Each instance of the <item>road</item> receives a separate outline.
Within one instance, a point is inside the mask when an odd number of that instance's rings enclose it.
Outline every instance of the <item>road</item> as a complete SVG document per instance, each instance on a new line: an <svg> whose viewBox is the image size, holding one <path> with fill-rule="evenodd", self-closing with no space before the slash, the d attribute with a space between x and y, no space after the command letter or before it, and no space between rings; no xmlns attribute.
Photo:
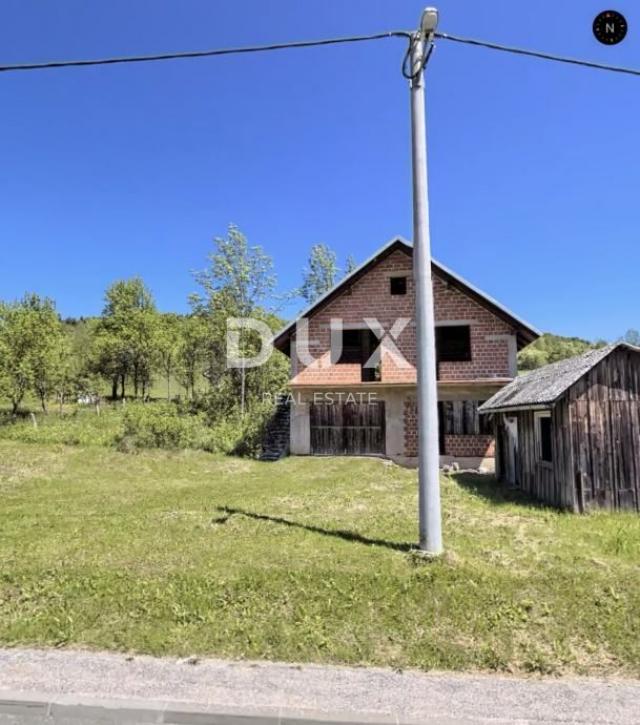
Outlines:
<svg viewBox="0 0 640 725"><path fill-rule="evenodd" d="M384 669L186 659L182 660L63 650L0 649L0 725L123 723L214 723L221 725L332 723L466 725L548 723L614 723L623 725L640 723L640 682L628 680L564 679L521 679L509 677L442 673L402 672Z"/></svg>

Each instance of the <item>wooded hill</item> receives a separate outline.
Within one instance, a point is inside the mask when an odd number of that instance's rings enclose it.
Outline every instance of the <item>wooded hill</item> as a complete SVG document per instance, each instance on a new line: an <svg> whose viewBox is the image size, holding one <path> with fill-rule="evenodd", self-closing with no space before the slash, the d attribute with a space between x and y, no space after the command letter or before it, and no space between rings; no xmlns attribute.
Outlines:
<svg viewBox="0 0 640 725"><path fill-rule="evenodd" d="M520 373L532 370L557 361L577 356L591 349L602 347L609 343L605 340L590 341L577 337L571 337L561 336L550 333L545 333L539 339L522 350L518 356L518 366ZM640 332L630 329L621 339L633 345L640 346Z"/></svg>

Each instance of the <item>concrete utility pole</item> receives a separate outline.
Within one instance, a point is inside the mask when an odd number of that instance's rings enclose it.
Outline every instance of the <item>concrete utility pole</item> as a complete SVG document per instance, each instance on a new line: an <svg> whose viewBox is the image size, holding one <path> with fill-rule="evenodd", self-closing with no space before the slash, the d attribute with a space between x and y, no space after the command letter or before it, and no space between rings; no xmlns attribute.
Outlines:
<svg viewBox="0 0 640 725"><path fill-rule="evenodd" d="M420 28L413 37L411 47L411 127L412 131L414 280L416 292L417 401L419 476L419 546L427 555L436 556L443 552L442 538L439 469L439 439L434 314L429 223L424 79L425 56L438 22L438 9L428 7L423 12Z"/></svg>

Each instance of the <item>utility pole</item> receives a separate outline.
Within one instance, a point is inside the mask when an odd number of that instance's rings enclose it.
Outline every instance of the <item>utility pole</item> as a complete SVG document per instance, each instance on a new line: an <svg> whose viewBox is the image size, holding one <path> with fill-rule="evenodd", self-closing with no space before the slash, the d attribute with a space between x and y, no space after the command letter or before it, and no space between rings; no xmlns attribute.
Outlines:
<svg viewBox="0 0 640 725"><path fill-rule="evenodd" d="M439 469L439 439L434 314L429 223L424 76L424 68L438 20L438 9L428 7L424 10L419 29L412 38L410 53L411 73L411 118L413 185L413 261L416 296L417 399L419 504L419 547L426 555L437 556L443 552L442 538Z"/></svg>

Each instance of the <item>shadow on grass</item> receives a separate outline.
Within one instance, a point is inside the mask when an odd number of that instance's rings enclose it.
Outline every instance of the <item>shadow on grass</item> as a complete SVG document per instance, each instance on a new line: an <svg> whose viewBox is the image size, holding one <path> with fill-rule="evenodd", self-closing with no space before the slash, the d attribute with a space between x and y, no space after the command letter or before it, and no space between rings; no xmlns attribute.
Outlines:
<svg viewBox="0 0 640 725"><path fill-rule="evenodd" d="M448 474L459 486L474 495L485 499L496 505L513 504L519 504L540 509L546 509L550 508L547 504L537 501L518 489L508 488L507 485L497 480L495 476L491 475L463 472Z"/></svg>
<svg viewBox="0 0 640 725"><path fill-rule="evenodd" d="M225 506L216 509L224 514L218 518L211 519L213 524L224 524L233 516L237 515L260 521L265 521L322 535L369 546L375 546L387 548L391 550L407 553L416 547L409 543L394 542L382 539L370 538L349 530L339 529L328 529L283 518Z"/></svg>

